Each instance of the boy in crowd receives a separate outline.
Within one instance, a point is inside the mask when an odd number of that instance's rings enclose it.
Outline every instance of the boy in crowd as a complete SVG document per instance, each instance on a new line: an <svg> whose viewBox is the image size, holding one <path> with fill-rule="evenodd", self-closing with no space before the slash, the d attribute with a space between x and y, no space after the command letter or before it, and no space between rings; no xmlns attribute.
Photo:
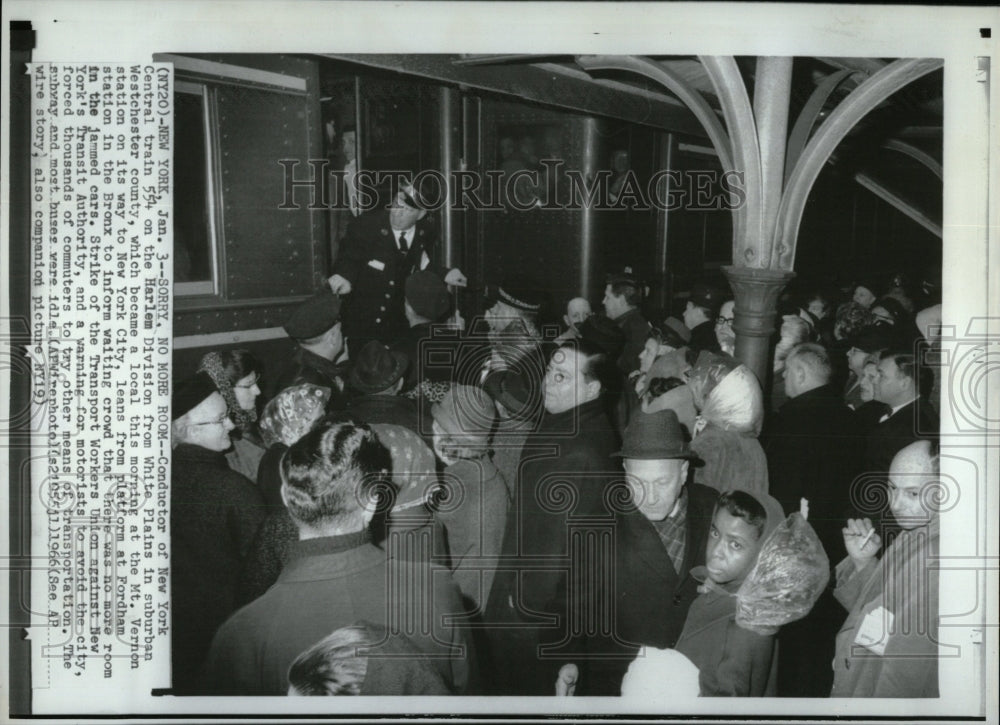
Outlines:
<svg viewBox="0 0 1000 725"><path fill-rule="evenodd" d="M770 495L735 489L722 493L716 506L706 548L705 566L694 569L693 575L704 580L699 596L692 604L676 648L699 668L700 696L771 696L775 693L774 637L753 632L738 625L736 621L736 593L755 563L766 537L785 519L780 503Z"/></svg>

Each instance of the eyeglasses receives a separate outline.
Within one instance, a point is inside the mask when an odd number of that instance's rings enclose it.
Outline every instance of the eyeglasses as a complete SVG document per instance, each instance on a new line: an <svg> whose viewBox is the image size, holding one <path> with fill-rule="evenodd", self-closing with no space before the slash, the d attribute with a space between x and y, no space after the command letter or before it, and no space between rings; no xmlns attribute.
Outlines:
<svg viewBox="0 0 1000 725"><path fill-rule="evenodd" d="M224 425L228 420L228 412L219 418L214 420L207 421L194 423L192 425L196 426L215 425Z"/></svg>
<svg viewBox="0 0 1000 725"><path fill-rule="evenodd" d="M730 326L734 323L734 318L729 318L720 316L716 318L716 324L724 326Z"/></svg>
<svg viewBox="0 0 1000 725"><path fill-rule="evenodd" d="M241 385L235 385L234 388L249 389L253 388L254 386L258 385L260 379L259 376L255 376L253 380L250 383Z"/></svg>

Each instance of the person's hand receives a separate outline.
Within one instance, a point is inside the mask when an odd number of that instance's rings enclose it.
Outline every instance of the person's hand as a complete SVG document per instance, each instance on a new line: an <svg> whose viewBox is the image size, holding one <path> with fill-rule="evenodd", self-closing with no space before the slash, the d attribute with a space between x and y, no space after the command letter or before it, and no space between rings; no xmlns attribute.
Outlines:
<svg viewBox="0 0 1000 725"><path fill-rule="evenodd" d="M555 686L555 692L556 696L573 696L579 676L579 671L577 665L569 663L562 666L559 671Z"/></svg>
<svg viewBox="0 0 1000 725"><path fill-rule="evenodd" d="M847 524L842 531L846 550L857 570L862 569L877 553L881 545L881 538L875 531L869 519L848 519Z"/></svg>
<svg viewBox="0 0 1000 725"><path fill-rule="evenodd" d="M454 268L447 272L444 281L447 285L459 287L467 287L467 279L460 269Z"/></svg>
<svg viewBox="0 0 1000 725"><path fill-rule="evenodd" d="M333 274L328 280L328 284L333 293L338 295L343 294L345 295L350 293L352 289L351 283L345 278L338 274Z"/></svg>

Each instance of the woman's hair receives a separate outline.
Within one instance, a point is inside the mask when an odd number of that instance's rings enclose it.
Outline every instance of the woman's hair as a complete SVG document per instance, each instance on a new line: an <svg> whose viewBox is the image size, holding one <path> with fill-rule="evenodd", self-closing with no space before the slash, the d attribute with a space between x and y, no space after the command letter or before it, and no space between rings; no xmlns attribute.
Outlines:
<svg viewBox="0 0 1000 725"><path fill-rule="evenodd" d="M368 425L350 422L336 423L325 421L290 447L281 460L281 473L285 503L291 516L299 522L311 525L322 523L345 523L362 512L386 482L392 470L390 453Z"/></svg>
<svg viewBox="0 0 1000 725"><path fill-rule="evenodd" d="M876 319L873 313L867 308L854 301L848 301L837 308L834 328L834 335L838 340L850 339L865 329L875 324Z"/></svg>
<svg viewBox="0 0 1000 725"><path fill-rule="evenodd" d="M198 370L207 372L226 401L229 414L237 428L243 430L257 419L257 411L242 408L237 401L233 388L242 379L252 374L259 376L263 375L263 365L248 350L238 349L214 351L205 354L201 359Z"/></svg>
<svg viewBox="0 0 1000 725"><path fill-rule="evenodd" d="M358 623L338 629L299 655L293 662L288 671L288 682L298 695L307 696L359 695L367 672L368 660L365 650L384 640L387 635L385 628L365 622Z"/></svg>
<svg viewBox="0 0 1000 725"><path fill-rule="evenodd" d="M767 520L767 513L762 504L746 492L738 490L734 490L721 493L716 506L716 511L725 509L731 516L742 519L756 530L758 539L763 535Z"/></svg>
<svg viewBox="0 0 1000 725"><path fill-rule="evenodd" d="M685 385L685 381L676 377L657 377L650 381L647 389L647 393L650 400L656 399L667 392L675 388Z"/></svg>

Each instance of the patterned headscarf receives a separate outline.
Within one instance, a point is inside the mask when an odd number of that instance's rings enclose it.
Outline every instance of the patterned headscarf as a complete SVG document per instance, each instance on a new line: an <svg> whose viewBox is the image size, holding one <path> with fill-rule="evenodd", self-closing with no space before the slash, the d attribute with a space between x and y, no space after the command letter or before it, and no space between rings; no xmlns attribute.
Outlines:
<svg viewBox="0 0 1000 725"><path fill-rule="evenodd" d="M235 381L230 380L218 352L210 352L203 356L198 370L206 372L212 379L218 391L223 397L227 405L229 417L239 430L246 430L257 418L256 408L247 410L241 407L235 395L234 388Z"/></svg>
<svg viewBox="0 0 1000 725"><path fill-rule="evenodd" d="M267 404L261 417L260 429L265 445L269 448L279 441L290 447L313 428L318 420L324 415L326 405L332 394L330 388L305 383L286 388Z"/></svg>

